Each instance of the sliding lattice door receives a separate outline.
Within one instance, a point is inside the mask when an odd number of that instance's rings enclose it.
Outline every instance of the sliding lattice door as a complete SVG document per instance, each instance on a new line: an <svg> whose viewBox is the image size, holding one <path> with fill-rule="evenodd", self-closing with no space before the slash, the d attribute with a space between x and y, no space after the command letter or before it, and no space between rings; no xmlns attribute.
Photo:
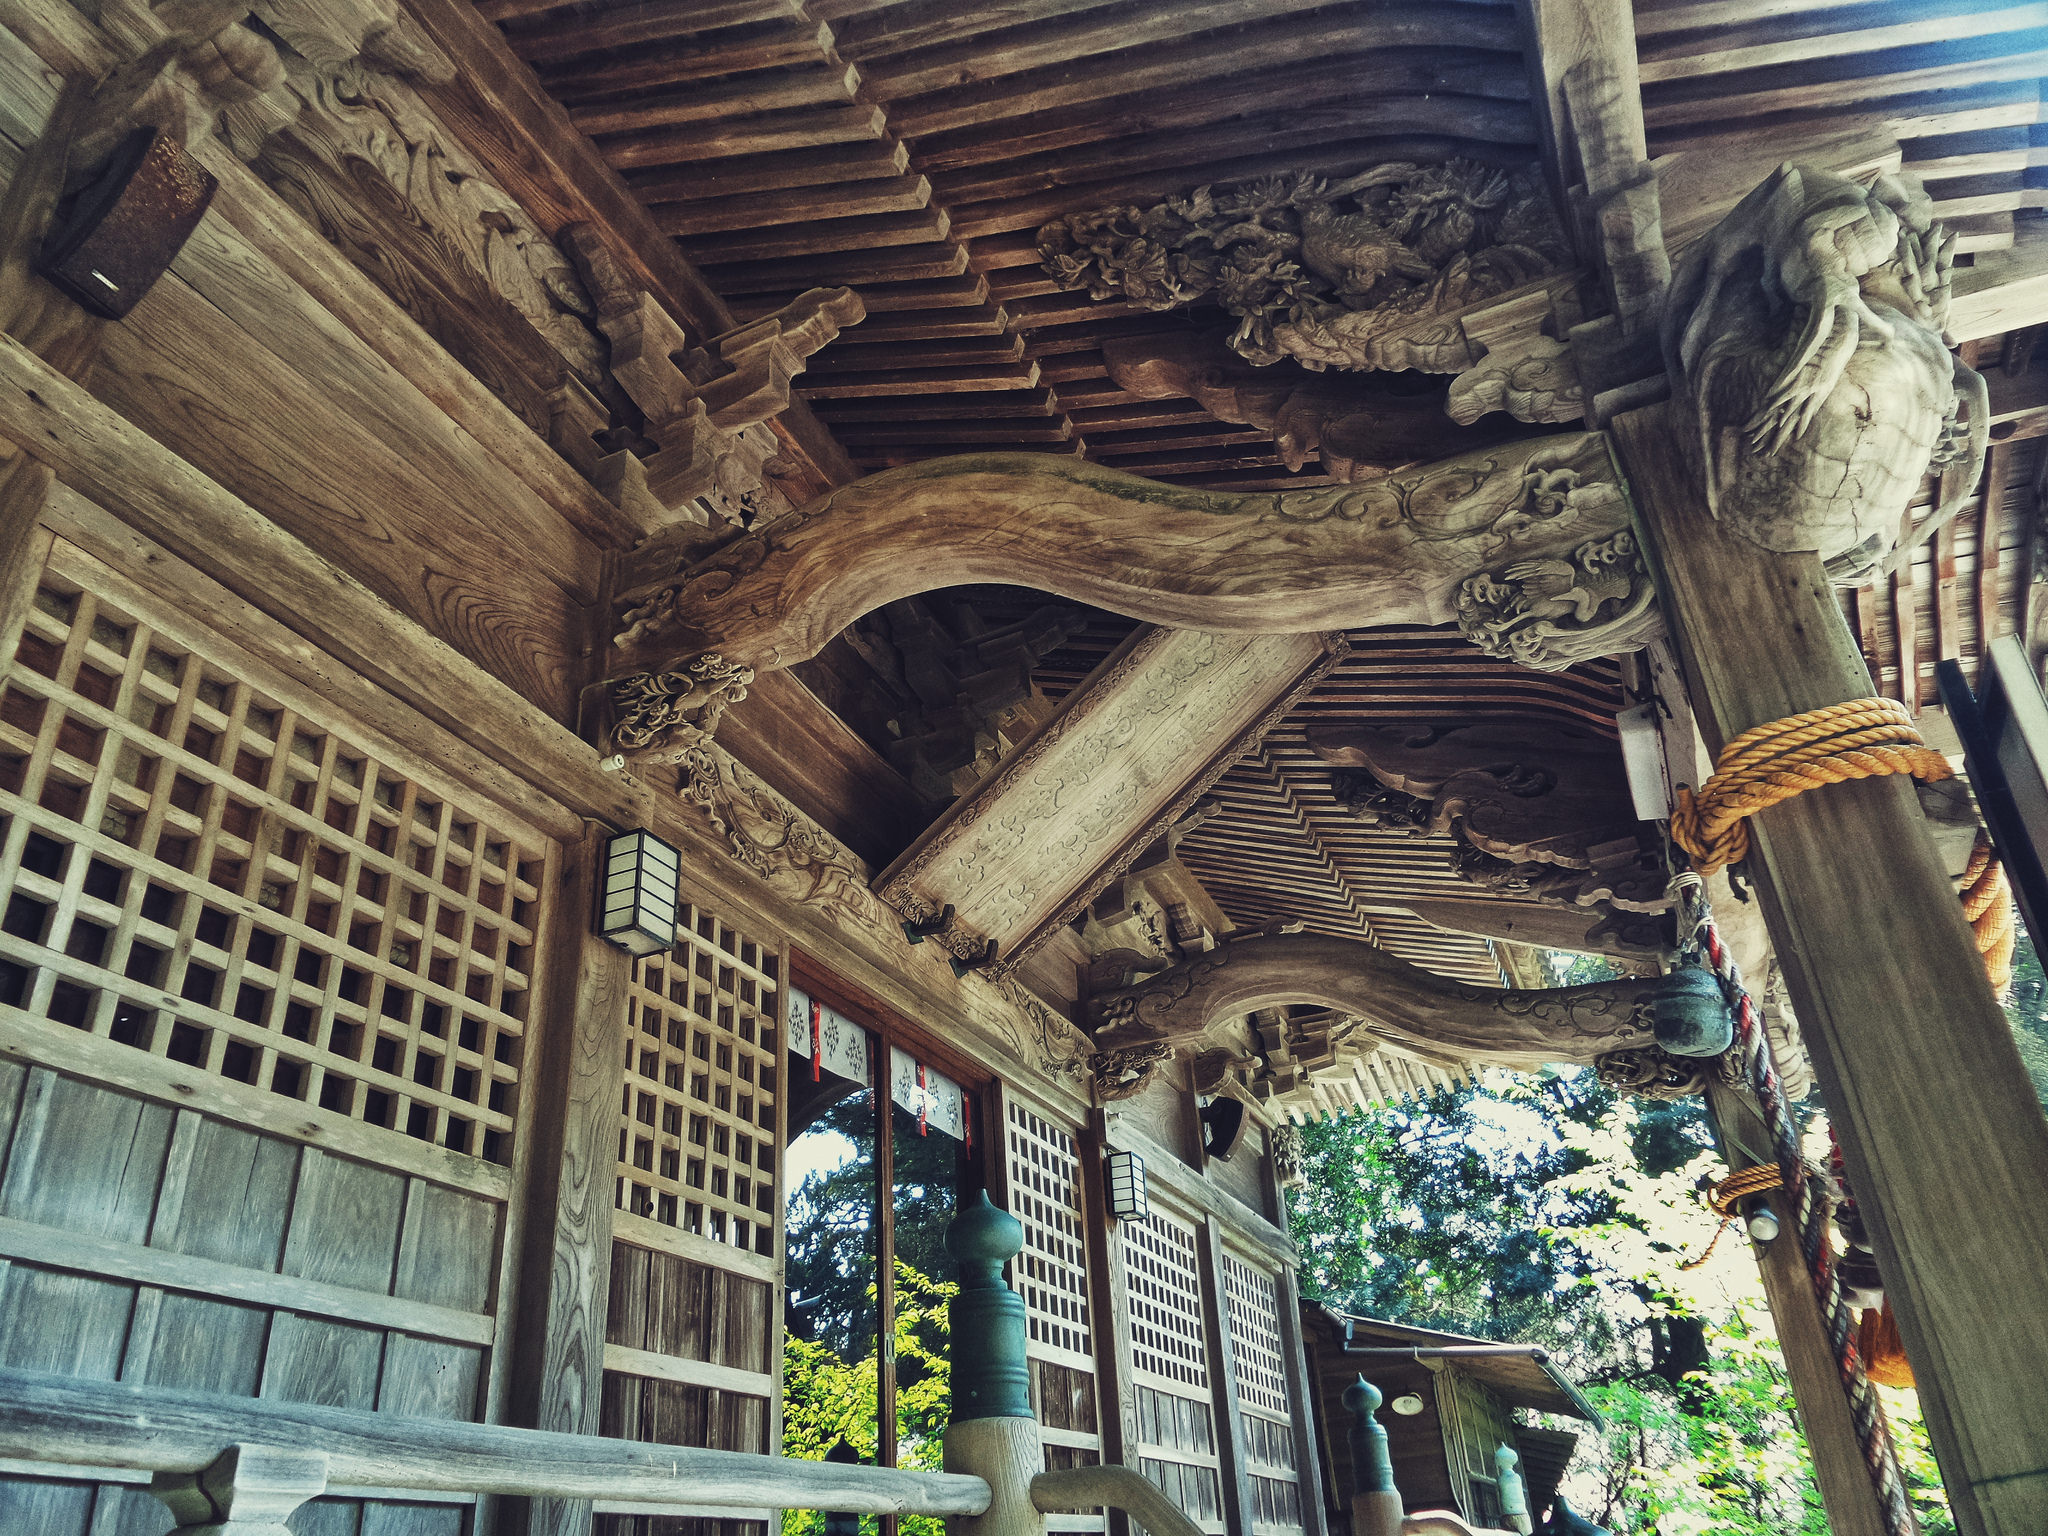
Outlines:
<svg viewBox="0 0 2048 1536"><path fill-rule="evenodd" d="M381 738L79 550L58 541L0 679L0 1364L145 1384L464 1420L494 1412L503 1248L538 936L555 886L556 848L517 815L435 770L429 727L409 746ZM0 1529L61 1536L162 1529L168 1517L142 1488L83 1471L31 1481L0 1477ZM475 1516L468 1500L427 1501L340 1491L294 1518L301 1533L457 1536Z"/></svg>
<svg viewBox="0 0 2048 1536"><path fill-rule="evenodd" d="M1222 1257L1232 1358L1255 1532L1282 1536L1302 1529L1300 1477L1278 1311L1280 1293L1273 1276L1226 1251Z"/></svg>
<svg viewBox="0 0 2048 1536"><path fill-rule="evenodd" d="M1224 1523L1210 1365L1204 1337L1204 1301L1195 1227L1162 1209L1155 1197L1149 1219L1120 1222L1131 1343L1132 1375L1137 1410L1139 1467L1204 1531L1222 1532Z"/></svg>
<svg viewBox="0 0 2048 1536"><path fill-rule="evenodd" d="M1011 1285L1025 1301L1032 1391L1050 1470L1099 1464L1101 1446L1096 1387L1078 1151L1073 1134L1011 1097L1006 1110L1008 1206L1024 1227L1024 1249L1011 1264ZM1101 1531L1101 1514L1060 1513L1047 1516L1049 1530Z"/></svg>

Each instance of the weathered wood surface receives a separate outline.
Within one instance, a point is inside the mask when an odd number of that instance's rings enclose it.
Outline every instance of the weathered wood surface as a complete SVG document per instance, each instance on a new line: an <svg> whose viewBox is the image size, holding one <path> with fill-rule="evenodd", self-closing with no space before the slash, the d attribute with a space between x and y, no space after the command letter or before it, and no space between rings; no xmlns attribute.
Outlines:
<svg viewBox="0 0 2048 1536"><path fill-rule="evenodd" d="M308 1403L255 1403L211 1393L150 1388L12 1368L0 1370L0 1458L189 1473L205 1467L231 1443L294 1444L326 1451L333 1482L390 1488L559 1498L686 1502L714 1509L811 1508L863 1513L974 1514L987 1506L988 1488L979 1478L825 1463L363 1412Z"/></svg>
<svg viewBox="0 0 2048 1536"><path fill-rule="evenodd" d="M1039 1509L1046 1512L1107 1507L1128 1513L1151 1536L1203 1536L1200 1530L1156 1485L1126 1465L1102 1465L1039 1473L1031 1482L1031 1499Z"/></svg>
<svg viewBox="0 0 2048 1536"><path fill-rule="evenodd" d="M1959 1528L1970 1536L2019 1536L2048 1526L2048 1407L2032 1384L2048 1375L2048 1331L2009 1324L2048 1308L2048 1229L2040 1215L2040 1190L2048 1185L2048 1129L1909 782L1896 777L1830 786L1760 812L1752 821L1753 871L1792 998L1901 1327ZM1755 725L1868 694L1872 685L1832 590L1812 556L1767 554L1716 524L1704 505L1699 470L1661 407L1617 417L1614 431L1710 748ZM1955 1183L1957 1147L1977 1148L1964 1186Z"/></svg>
<svg viewBox="0 0 2048 1536"><path fill-rule="evenodd" d="M136 1244L89 1237L56 1228L0 1216L0 1257L80 1274L153 1286L160 1290L295 1310L479 1345L490 1344L496 1330L490 1317L387 1296L360 1288L258 1272L196 1256L166 1253Z"/></svg>
<svg viewBox="0 0 2048 1536"><path fill-rule="evenodd" d="M100 400L206 475L252 499L266 516L357 576L390 604L561 719L570 712L601 584L596 552L549 510L507 528L486 526L512 478L416 394L358 344L345 354L314 330L299 330L309 313L256 297L282 281L250 252L239 274L223 274L205 295L174 270L105 341L96 385ZM288 337L289 359L263 346L245 326ZM195 239L180 261L195 266L217 250L209 240Z"/></svg>
<svg viewBox="0 0 2048 1536"><path fill-rule="evenodd" d="M1795 1201L1778 1191L1763 1200L1780 1222L1780 1236L1768 1243L1751 1242L1769 1306L1774 1330L1793 1387L1799 1415L1832 1536L1885 1536L1887 1527L1867 1468L1862 1458L1849 1402L1798 1240ZM1743 1092L1715 1081L1707 1086L1708 1103L1731 1168L1775 1164L1776 1154L1759 1111Z"/></svg>
<svg viewBox="0 0 2048 1536"><path fill-rule="evenodd" d="M548 973L532 1048L527 1093L545 1096L535 1110L524 1167L525 1199L509 1408L513 1419L535 1429L578 1435L597 1434L604 1365L607 1277L611 1260L620 1040L631 958L591 932L604 858L604 829L597 829L571 851L553 921L545 937ZM538 1499L529 1511L529 1531L570 1533L586 1523L590 1513L578 1498Z"/></svg>
<svg viewBox="0 0 2048 1536"><path fill-rule="evenodd" d="M638 598L610 671L660 668L680 654L715 650L728 661L773 668L807 659L855 619L890 601L945 586L987 581L1022 584L1162 625L1282 633L1453 619L1461 583L1490 565L1560 556L1623 525L1597 437L1576 435L1511 445L1447 460L1391 480L1315 491L1233 494L1179 489L1060 456L974 455L939 459L869 477L733 543ZM1562 494L1538 496L1547 472Z"/></svg>
<svg viewBox="0 0 2048 1536"><path fill-rule="evenodd" d="M556 231L573 222L601 224L657 293L697 332L695 340L733 328L733 315L673 240L658 231L651 216L557 103L549 98L495 28L467 0L407 0L409 13L458 66L456 78L443 85L422 85L421 94L441 120L545 228ZM799 462L792 491L816 493L856 477L857 471L831 434L800 400L773 422L774 430Z"/></svg>
<svg viewBox="0 0 2048 1536"><path fill-rule="evenodd" d="M1581 1061L1650 1043L1655 981L1623 980L1532 992L1475 986L1441 977L1392 956L1368 941L1305 933L1247 936L1096 1001L1106 1025L1097 1032L1098 1046L1123 1046L1154 1040L1191 1040L1213 1023L1283 1003L1316 1003L1362 1017L1372 1033L1416 1050L1426 1060L1448 1058L1531 1068L1550 1062Z"/></svg>
<svg viewBox="0 0 2048 1536"><path fill-rule="evenodd" d="M521 698L299 539L43 363L12 337L0 338L0 435L24 443L68 484L266 612L278 615L311 641L336 648L343 659L464 734L476 734L478 721L492 721L489 735L538 731L554 723L543 711Z"/></svg>
<svg viewBox="0 0 2048 1536"><path fill-rule="evenodd" d="M884 902L921 921L951 906L957 926L943 937L968 959L990 938L1000 944L995 973L1003 974L1060 930L1164 833L1341 653L1342 637L1310 635L1246 636L1145 628L1117 648L996 770L957 802L874 883Z"/></svg>
<svg viewBox="0 0 2048 1536"><path fill-rule="evenodd" d="M1257 1508L1241 1406L1231 1316L1223 1267L1224 1257L1216 1222L1212 1219L1198 1223L1196 1232L1197 1256L1204 1296L1203 1324L1210 1367L1211 1396L1216 1412L1216 1446L1227 1528L1241 1536L1251 1536Z"/></svg>

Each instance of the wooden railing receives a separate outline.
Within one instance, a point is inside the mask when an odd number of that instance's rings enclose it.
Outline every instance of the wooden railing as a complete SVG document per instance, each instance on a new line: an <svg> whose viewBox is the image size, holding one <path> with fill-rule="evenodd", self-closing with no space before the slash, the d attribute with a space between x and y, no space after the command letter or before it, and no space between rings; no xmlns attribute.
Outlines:
<svg viewBox="0 0 2048 1536"><path fill-rule="evenodd" d="M156 1488L185 1524L256 1519L247 1530L266 1530L331 1484L449 1493L680 1504L707 1511L791 1508L874 1514L977 1515L990 1506L990 1487L981 1477L845 1465L250 1399L0 1368L0 1473L8 1460L153 1474Z"/></svg>

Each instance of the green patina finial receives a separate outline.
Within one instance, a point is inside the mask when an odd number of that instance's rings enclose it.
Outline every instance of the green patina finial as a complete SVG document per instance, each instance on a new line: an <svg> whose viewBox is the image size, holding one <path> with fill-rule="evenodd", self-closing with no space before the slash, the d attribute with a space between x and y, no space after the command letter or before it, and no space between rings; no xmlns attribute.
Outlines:
<svg viewBox="0 0 2048 1536"><path fill-rule="evenodd" d="M1374 1417L1384 1398L1381 1391L1361 1376L1342 1393L1342 1404L1354 1419L1348 1438L1357 1494L1395 1492L1386 1431Z"/></svg>
<svg viewBox="0 0 2048 1536"><path fill-rule="evenodd" d="M958 1266L960 1290L950 1303L952 1420L1032 1416L1025 1352L1027 1328L1024 1302L1002 1280L1002 1265L1022 1251L1024 1236L1021 1221L993 1206L984 1190L975 1192L948 1228L944 1243Z"/></svg>
<svg viewBox="0 0 2048 1536"><path fill-rule="evenodd" d="M1532 1529L1525 1482L1518 1470L1519 1454L1513 1447L1502 1443L1494 1453L1502 1515L1515 1530L1526 1531Z"/></svg>

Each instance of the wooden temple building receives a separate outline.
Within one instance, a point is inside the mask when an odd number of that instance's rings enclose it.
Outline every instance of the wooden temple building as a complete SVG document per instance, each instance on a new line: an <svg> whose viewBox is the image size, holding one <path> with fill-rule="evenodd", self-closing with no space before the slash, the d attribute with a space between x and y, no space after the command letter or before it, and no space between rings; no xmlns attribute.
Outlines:
<svg viewBox="0 0 2048 1536"><path fill-rule="evenodd" d="M1483 1372L1439 1396L1529 1465L1411 1488L1311 1355L1285 1210L1304 1123L1360 1104L1419 1103L1481 1067L1586 1063L1631 1092L1709 1095L1744 1205L1837 1536L1913 1531L1848 1306L1882 1285L1966 1536L2048 1531L2048 1132L1955 893L1978 821L1962 787L1853 775L1757 812L1745 850L1673 830L1725 744L1753 728L1862 700L1853 738L1934 779L1957 747L1935 698L1938 662L2043 657L2042 439L2048 428L2048 8L1994 0L253 0L0 0L0 1531L9 1535L744 1536L947 1518L961 1535L1328 1536L1531 1528L1556 1454ZM1842 1149L1841 1189L1805 1171L1785 1105L1815 1086ZM861 1411L801 1446L828 1372L867 1383ZM1853 1191L1865 1285L1842 1289L1827 1203ZM1547 950L1605 956L1619 979L1559 988Z"/></svg>

